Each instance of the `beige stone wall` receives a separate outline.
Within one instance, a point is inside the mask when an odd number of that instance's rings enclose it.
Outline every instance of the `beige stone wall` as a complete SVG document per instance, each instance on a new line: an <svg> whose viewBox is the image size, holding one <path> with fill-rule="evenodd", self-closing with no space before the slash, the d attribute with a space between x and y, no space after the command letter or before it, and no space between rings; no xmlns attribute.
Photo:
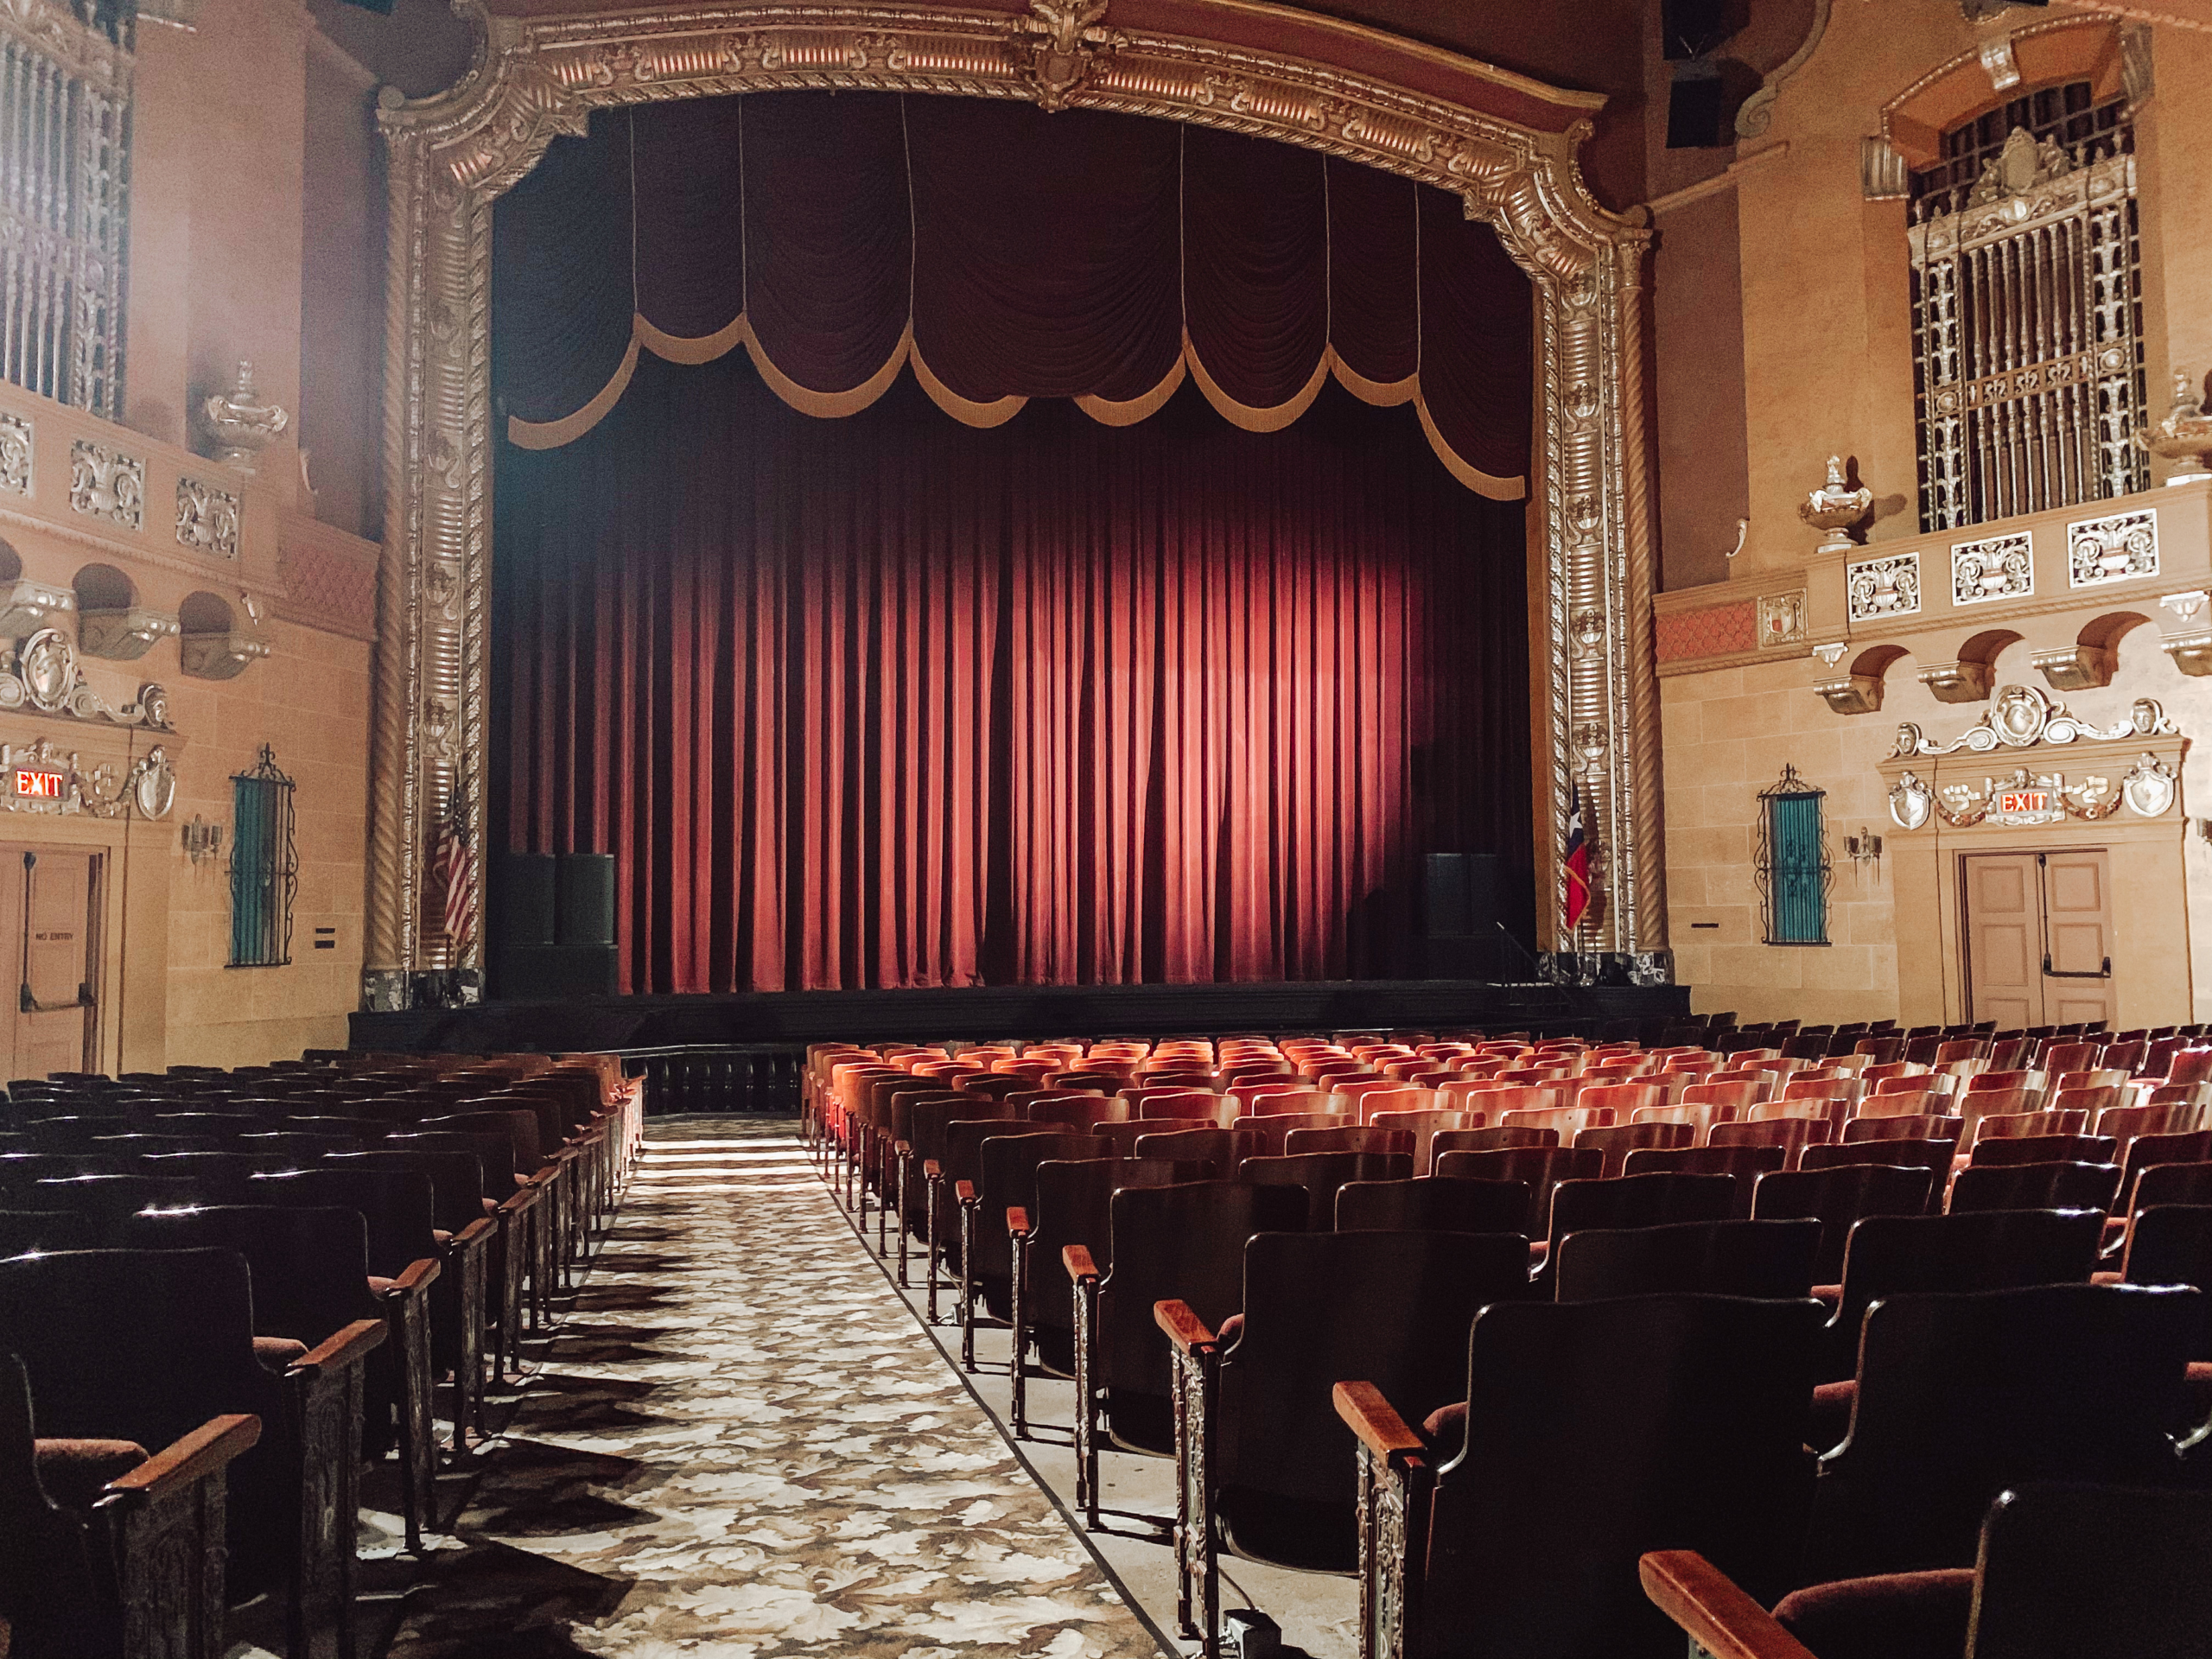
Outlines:
<svg viewBox="0 0 2212 1659"><path fill-rule="evenodd" d="M1717 604L1790 585L1782 575L1804 565L1812 540L1795 512L1831 452L1850 458L1878 500L1868 541L1888 543L1918 535L1905 204L1863 200L1860 141L1880 131L1883 105L1991 36L2075 15L2016 8L1977 26L1950 0L1900 0L1889 5L1834 5L1817 50L1777 99L1768 133L1737 146L1725 214L1707 197L1662 214L1660 270L1695 275L1702 294L1662 296L1662 314L1686 320L1658 338L1659 430L1679 435L1662 454L1662 500L1697 506L1665 515L1668 535L1694 534L1701 544L1664 548L1669 588L1721 577L1678 601ZM1957 1012L1957 945L1931 896L1955 877L1961 837L1947 830L1940 857L1908 855L1901 901L1899 832L1889 821L1878 766L1907 719L1947 738L1974 721L1982 705L1943 705L1913 677L1926 663L1910 655L1890 666L1878 714L1834 715L1808 687L1839 671L1794 656L1669 676L1662 683L1670 941L1697 1007L1758 1017L1938 1019ZM2212 992L2212 846L2190 826L2212 810L2212 682L2184 676L2159 648L2156 626L2126 635L2112 685L2063 696L2076 714L2109 724L2139 696L2157 696L2190 739L2180 814L2115 855L2127 913L2171 918L2125 937L2121 1020L2134 1024L2208 1017ZM2212 35L2158 25L2151 31L2155 91L2136 114L2147 366L2153 413L2163 410L2171 368L2212 369L2212 111L2196 93L2212 76ZM1834 874L1827 949L1764 945L1752 863L1758 795L1788 763L1823 789ZM1718 433L1700 455L1680 440L1720 404L1706 377L1726 330L1698 315L1700 300L1739 315L1745 434ZM2027 661L2031 649L2061 643L2097 610L2043 616L1995 662L1992 684L2044 684ZM1743 555L1722 577L1707 545L1720 499L1739 479L1751 521ZM1886 838L1880 865L1853 866L1841 840L1864 825ZM1732 221L1733 259L1724 280L1709 275ZM1880 635L1852 636L1844 665ZM2101 844L2087 825L2077 844Z"/></svg>
<svg viewBox="0 0 2212 1659"><path fill-rule="evenodd" d="M148 681L166 687L172 733L156 734L21 711L0 715L0 741L141 755L156 740L172 753L179 785L173 810L160 820L4 814L0 836L10 848L89 848L104 856L99 1058L110 1070L257 1062L344 1042L362 970L370 675L377 547L352 532L375 529L380 391L381 183L368 111L374 79L318 35L302 0L206 0L194 31L142 27L135 87L124 423L116 428L1 385L0 408L34 423L37 458L32 493L0 497L0 532L30 578L67 591L82 567L99 563L124 572L142 606L174 616L188 594L213 594L270 654L226 682L186 677L174 638L131 663L82 658L85 678L114 708L132 703ZM232 774L251 770L264 743L295 782L298 879L289 966L229 969ZM209 461L190 412L243 357L254 361L258 391L292 411L294 424L250 480ZM144 524L133 531L75 512L69 505L69 442L82 435L146 462ZM173 531L175 480L183 474L243 497L241 543L233 557L179 545ZM219 855L194 863L181 831L197 816L222 830ZM303 486L298 446L304 436L329 487L322 503ZM64 613L51 622L73 636L77 620Z"/></svg>
<svg viewBox="0 0 2212 1659"><path fill-rule="evenodd" d="M289 967L229 969L231 909L227 856L194 865L185 855L178 832L168 834L169 884L167 1050L168 1062L232 1065L296 1055L305 1046L344 1046L346 1014L357 1004L362 964L369 645L276 620L267 630L276 653L235 680L214 683L180 681L172 691L172 717L180 728L198 734L173 816L188 822L194 813L226 826L232 822L232 774L251 771L264 742L272 746L278 766L294 779L299 879ZM317 949L317 928L332 927L330 948Z"/></svg>
<svg viewBox="0 0 2212 1659"><path fill-rule="evenodd" d="M1960 853L2032 849L2044 842L1989 830L1902 832L1890 819L1879 764L1892 750L1899 722L1911 721L1946 741L1978 720L1982 705L1942 704L1913 677L1919 663L1908 655L1890 669L1881 711L1847 718L1833 713L1809 689L1818 666L1802 658L1675 675L1662 681L1671 939L1697 1011L1735 1010L1745 1020L1793 1017L1839 1021L1895 1017L1915 1024L1962 1018L1955 921L1940 920L1929 883L1954 883ZM2115 950L2120 1023L2142 1026L2212 1018L2212 976L2191 966L2212 961L2212 848L2196 826L2212 809L2212 747L2196 742L2186 755L2177 812L2126 844L2113 831L2136 823L2070 825L2050 847L2114 845L2114 882L2124 890ZM1785 763L1827 793L1823 812L1834 870L1827 948L1764 944L1754 860L1760 791L1777 779ZM2137 697L2156 697L2184 734L2212 733L2212 681L2180 673L2147 626L2123 638L2112 684L2063 696L2069 710L2101 727L2124 721ZM1993 684L2043 684L2026 660L2036 642L2022 641L1997 658ZM1853 865L1843 838L1864 827L1885 838L1879 863ZM2082 753L2005 756L2079 771ZM1911 873L1900 899L1900 862L1916 851L1933 864ZM2128 925L2128 914L2165 918L2171 926Z"/></svg>

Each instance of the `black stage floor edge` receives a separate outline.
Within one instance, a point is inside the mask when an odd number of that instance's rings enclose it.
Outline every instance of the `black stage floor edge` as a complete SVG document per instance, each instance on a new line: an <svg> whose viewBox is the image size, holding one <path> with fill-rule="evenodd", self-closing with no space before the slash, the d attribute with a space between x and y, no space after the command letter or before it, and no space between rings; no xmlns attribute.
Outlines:
<svg viewBox="0 0 2212 1659"><path fill-rule="evenodd" d="M352 1014L350 1038L354 1049L415 1052L631 1050L700 1046L804 1045L824 1041L1039 1040L1063 1037L1269 1034L1359 1029L1566 1028L1687 1015L1689 993L1686 987L1575 987L1427 980L914 988L491 1001L472 1007Z"/></svg>

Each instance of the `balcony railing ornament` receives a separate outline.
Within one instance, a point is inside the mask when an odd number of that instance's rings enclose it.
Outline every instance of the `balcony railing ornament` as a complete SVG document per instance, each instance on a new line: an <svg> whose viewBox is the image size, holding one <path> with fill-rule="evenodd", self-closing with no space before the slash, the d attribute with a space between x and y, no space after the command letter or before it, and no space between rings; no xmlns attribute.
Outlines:
<svg viewBox="0 0 2212 1659"><path fill-rule="evenodd" d="M2170 486L2212 480L2212 416L2204 412L2199 384L2185 368L2175 372L2172 404L2164 418L2155 426L2136 430L2135 442L2148 453L2179 465L2180 468L2166 480Z"/></svg>
<svg viewBox="0 0 2212 1659"><path fill-rule="evenodd" d="M215 459L249 475L254 472L260 450L288 430L290 416L281 406L262 400L255 391L251 362L240 359L232 390L208 397L201 404L202 425L217 446Z"/></svg>
<svg viewBox="0 0 2212 1659"><path fill-rule="evenodd" d="M1872 492L1863 485L1855 490L1848 488L1840 457L1832 454L1827 460L1825 486L1811 492L1797 510L1802 520L1825 535L1817 550L1823 553L1847 550L1856 543L1851 531L1861 524L1871 510L1873 499Z"/></svg>

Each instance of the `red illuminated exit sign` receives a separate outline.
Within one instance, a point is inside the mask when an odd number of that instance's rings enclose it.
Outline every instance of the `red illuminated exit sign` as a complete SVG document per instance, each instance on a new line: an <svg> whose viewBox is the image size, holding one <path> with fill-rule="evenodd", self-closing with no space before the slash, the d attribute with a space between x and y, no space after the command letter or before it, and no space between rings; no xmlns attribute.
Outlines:
<svg viewBox="0 0 2212 1659"><path fill-rule="evenodd" d="M2050 811L2050 791L2040 790L2002 791L1998 797L1998 810L2006 815L2018 814L2044 813Z"/></svg>
<svg viewBox="0 0 2212 1659"><path fill-rule="evenodd" d="M66 773L19 769L14 772L14 793L18 797L59 799L65 796Z"/></svg>

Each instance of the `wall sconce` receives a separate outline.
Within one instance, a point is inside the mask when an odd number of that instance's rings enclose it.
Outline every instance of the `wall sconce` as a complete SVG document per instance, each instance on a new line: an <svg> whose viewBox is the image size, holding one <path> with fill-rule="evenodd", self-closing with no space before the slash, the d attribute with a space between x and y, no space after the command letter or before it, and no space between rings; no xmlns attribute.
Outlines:
<svg viewBox="0 0 2212 1659"><path fill-rule="evenodd" d="M1864 825L1857 835L1847 836L1845 843L1847 853L1856 865L1878 861L1882 855L1883 839L1879 835L1872 834Z"/></svg>
<svg viewBox="0 0 2212 1659"><path fill-rule="evenodd" d="M195 814L192 820L181 827L181 836L184 849L192 862L196 865L218 856L223 833L219 824L209 823Z"/></svg>

